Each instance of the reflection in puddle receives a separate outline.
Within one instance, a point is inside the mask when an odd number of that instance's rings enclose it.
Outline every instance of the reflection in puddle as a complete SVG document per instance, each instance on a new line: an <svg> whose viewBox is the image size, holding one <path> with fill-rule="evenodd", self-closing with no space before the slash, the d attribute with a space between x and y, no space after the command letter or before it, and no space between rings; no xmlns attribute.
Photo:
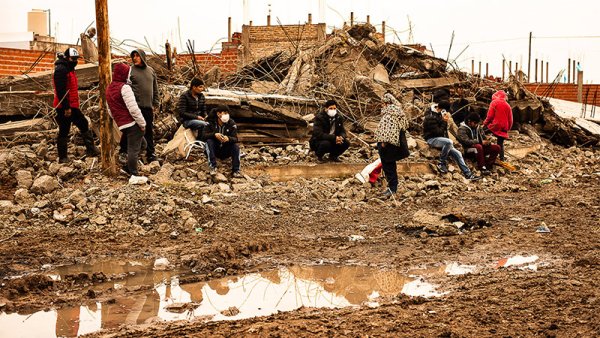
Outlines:
<svg viewBox="0 0 600 338"><path fill-rule="evenodd" d="M537 264L530 264L535 262L540 258L536 255L530 256L522 256L518 255L507 258L504 258L499 261L496 266L497 268L515 266L519 266L520 269L529 269L537 272Z"/></svg>
<svg viewBox="0 0 600 338"><path fill-rule="evenodd" d="M436 291L435 286L427 283L417 276L407 276L395 271L388 271L366 267L346 266L341 267L323 266L282 268L278 270L183 285L179 285L177 277L161 272L148 270L147 266L125 263L118 271L112 270L113 274L125 273L127 278L119 280L119 284L134 286L154 283L153 289L128 296L116 297L114 301L58 310L36 312L32 315L0 314L0 336L14 336L17 331L23 336L42 336L46 337L65 336L71 337L104 329L115 328L123 324L134 325L160 320L169 321L186 319L209 320L235 320L295 310L301 307L338 308L363 305L374 306L379 296L394 296L402 293L412 296L435 297L445 294ZM57 275L61 278L78 271L59 271ZM430 275L432 270L422 270L419 276ZM434 269L433 274L445 271L445 266ZM103 271L93 268L89 271Z"/></svg>

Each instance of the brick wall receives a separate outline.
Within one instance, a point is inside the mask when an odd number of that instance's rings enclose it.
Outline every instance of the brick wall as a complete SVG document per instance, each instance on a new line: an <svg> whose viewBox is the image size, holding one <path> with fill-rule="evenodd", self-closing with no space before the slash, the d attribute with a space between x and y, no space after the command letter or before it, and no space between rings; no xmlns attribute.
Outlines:
<svg viewBox="0 0 600 338"><path fill-rule="evenodd" d="M224 48L221 53L213 53L195 54L195 58L201 72L205 73L213 67L215 66L219 67L224 74L235 72L238 68L238 52L237 48L230 48L226 49ZM180 65L189 62L191 59L191 55L187 55L178 55L178 61Z"/></svg>
<svg viewBox="0 0 600 338"><path fill-rule="evenodd" d="M524 85L529 90L541 96L547 96L558 99L575 102L578 102L577 98L578 88L576 84L555 84L552 89L552 84L544 83L529 83ZM584 102L597 106L600 105L600 84L583 84L583 93L582 97ZM595 102L594 101L594 95L597 91ZM586 92L587 94L587 101L586 98Z"/></svg>
<svg viewBox="0 0 600 338"><path fill-rule="evenodd" d="M295 53L297 48L302 49L307 46L312 46L315 42L324 41L326 37L326 27L324 23L318 24L288 25L254 26L243 25L241 40L243 47L242 62L244 65L255 60L269 55L277 51L287 50L291 53Z"/></svg>
<svg viewBox="0 0 600 338"><path fill-rule="evenodd" d="M27 50L7 48L0 48L0 77L4 77L14 75L20 75L29 70L31 66L39 57L43 55L43 57L40 61L30 72L37 72L51 70L53 69L55 58L55 54L52 52L48 52Z"/></svg>

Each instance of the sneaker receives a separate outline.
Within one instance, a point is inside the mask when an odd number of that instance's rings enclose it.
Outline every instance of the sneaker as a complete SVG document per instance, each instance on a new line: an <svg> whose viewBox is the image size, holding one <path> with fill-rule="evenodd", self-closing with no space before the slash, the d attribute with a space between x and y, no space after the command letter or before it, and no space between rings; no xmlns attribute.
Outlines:
<svg viewBox="0 0 600 338"><path fill-rule="evenodd" d="M140 176L138 172L130 172L127 166L125 165L123 165L120 170L121 173L126 175L129 176Z"/></svg>
<svg viewBox="0 0 600 338"><path fill-rule="evenodd" d="M384 191L383 196L385 198L389 198L391 197L396 193L394 192L389 188L388 188Z"/></svg>
<svg viewBox="0 0 600 338"><path fill-rule="evenodd" d="M483 168L480 171L483 176L487 176L491 175L491 171L487 169Z"/></svg>
<svg viewBox="0 0 600 338"><path fill-rule="evenodd" d="M232 177L235 178L242 178L244 177L242 173L238 170L238 171L233 172Z"/></svg>
<svg viewBox="0 0 600 338"><path fill-rule="evenodd" d="M441 162L437 164L437 167L440 173L445 174L449 172L446 163L442 162Z"/></svg>
<svg viewBox="0 0 600 338"><path fill-rule="evenodd" d="M213 166L209 167L209 173L212 177L213 176L217 174L217 168L215 167L211 167Z"/></svg>
<svg viewBox="0 0 600 338"><path fill-rule="evenodd" d="M62 164L69 163L70 161L68 157L61 157L60 159L59 157L58 163Z"/></svg>
<svg viewBox="0 0 600 338"><path fill-rule="evenodd" d="M157 156L154 154L148 154L146 157L147 162L150 163L158 160Z"/></svg>
<svg viewBox="0 0 600 338"><path fill-rule="evenodd" d="M331 159L332 162L336 162L338 163L342 162L341 158L340 160L339 157L334 157L332 158Z"/></svg>
<svg viewBox="0 0 600 338"><path fill-rule="evenodd" d="M471 181L477 181L481 179L481 176L476 176L475 174L471 173L470 174L465 176L465 178Z"/></svg>
<svg viewBox="0 0 600 338"><path fill-rule="evenodd" d="M324 163L325 161L323 157L324 156L318 156L317 158L317 162L320 163Z"/></svg>

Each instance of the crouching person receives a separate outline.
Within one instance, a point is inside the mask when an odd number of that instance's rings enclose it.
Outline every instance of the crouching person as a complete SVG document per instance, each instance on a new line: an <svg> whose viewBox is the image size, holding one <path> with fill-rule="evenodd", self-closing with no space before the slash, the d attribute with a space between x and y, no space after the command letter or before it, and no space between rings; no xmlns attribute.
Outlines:
<svg viewBox="0 0 600 338"><path fill-rule="evenodd" d="M325 104L326 110L319 113L315 116L313 131L310 141L310 147L315 153L319 162L323 162L323 156L329 153L329 159L334 162L341 162L339 156L345 152L349 147L350 143L347 139L345 128L343 124L343 117L337 111L336 102L332 100L328 100Z"/></svg>
<svg viewBox="0 0 600 338"><path fill-rule="evenodd" d="M204 137L207 144L206 153L208 158L210 175L214 175L217 171L217 158L221 159L232 158L232 173L233 177L243 177L240 171L240 152L237 135L237 126L229 114L229 107L221 105L212 110L208 117L208 124L205 128Z"/></svg>
<svg viewBox="0 0 600 338"><path fill-rule="evenodd" d="M478 113L475 112L468 115L464 122L460 126L458 129L457 138L463 147L466 155L472 153L475 155L478 168L483 175L489 175L497 157L501 150L500 146L495 144L491 144L490 140L486 139L482 128L480 125L481 119Z"/></svg>
<svg viewBox="0 0 600 338"><path fill-rule="evenodd" d="M129 75L130 67L124 63L118 63L114 65L113 79L106 92L108 106L111 114L119 129L127 137L127 162L123 169L126 172L130 175L139 176L138 169L138 159L141 149L146 147L144 136L146 126L146 122L137 103L131 86L127 84L127 79Z"/></svg>

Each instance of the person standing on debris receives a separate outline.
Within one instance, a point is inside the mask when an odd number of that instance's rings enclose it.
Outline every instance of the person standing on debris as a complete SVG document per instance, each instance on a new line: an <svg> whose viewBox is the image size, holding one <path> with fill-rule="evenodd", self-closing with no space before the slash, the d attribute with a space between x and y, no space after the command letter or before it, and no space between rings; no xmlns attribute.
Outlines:
<svg viewBox="0 0 600 338"><path fill-rule="evenodd" d="M207 146L205 150L208 158L210 175L215 175L217 172L217 158L221 159L232 158L232 177L239 178L243 177L240 171L240 152L237 135L237 126L233 119L230 118L228 106L223 105L219 105L211 111L208 117L208 125L205 127L204 136Z"/></svg>
<svg viewBox="0 0 600 338"><path fill-rule="evenodd" d="M146 159L147 163L157 160L155 153L155 149L153 137L153 130L154 110L158 109L159 103L159 94L157 77L153 68L147 65L146 56L145 52L139 48L130 53L133 64L130 71L129 80L137 103L141 111L146 122L146 126L144 135L147 143L146 152ZM128 142L126 133L123 135L120 142L120 153L122 158L127 152L127 146Z"/></svg>
<svg viewBox="0 0 600 338"><path fill-rule="evenodd" d="M423 125L423 136L429 146L441 150L439 162L437 166L438 170L443 174L448 173L447 162L448 156L452 156L459 166L464 176L471 181L478 180L481 178L471 172L465 163L461 153L453 147L453 143L448 137L448 122L450 115L447 111L450 107L449 101L440 101L442 102L432 104L431 108L425 113Z"/></svg>
<svg viewBox="0 0 600 338"><path fill-rule="evenodd" d="M100 153L99 149L95 146L92 132L89 128L88 121L81 111L78 90L78 80L75 72L75 68L78 62L79 54L75 48L68 48L55 62L55 68L53 78L54 95L53 106L56 110L56 119L59 129L57 140L57 150L60 164L69 162L68 153L68 145L70 128L72 123L76 125L82 136L86 149L86 156L98 156Z"/></svg>
<svg viewBox="0 0 600 338"><path fill-rule="evenodd" d="M190 89L180 96L177 107L177 111L181 122L184 128L192 129L197 132L197 140L202 140L202 135L204 127L208 125L206 121L206 111L205 98L202 92L204 91L204 83L201 79L195 78L190 83Z"/></svg>
<svg viewBox="0 0 600 338"><path fill-rule="evenodd" d="M309 143L311 150L315 151L317 157L319 162L323 162L323 156L329 153L329 159L334 162L341 162L339 156L345 152L350 146L343 123L343 117L337 111L337 106L336 102L332 100L328 100L325 104L326 110L321 112L316 115L314 123L312 136Z"/></svg>
<svg viewBox="0 0 600 338"><path fill-rule="evenodd" d="M146 147L144 137L146 122L139 107L138 106L131 86L127 84L127 80L131 67L124 63L118 63L114 65L113 79L106 91L106 97L110 113L119 128L126 137L127 141L127 164L123 168L128 174L138 176L138 159L141 149Z"/></svg>
<svg viewBox="0 0 600 338"><path fill-rule="evenodd" d="M396 162L409 156L409 152L406 137L406 131L408 127L408 121L397 99L390 93L385 93L383 99L385 106L382 110L382 117L375 133L375 138L377 142L377 147L387 182L388 187L384 193L384 197L390 197L396 193L398 184L397 167Z"/></svg>
<svg viewBox="0 0 600 338"><path fill-rule="evenodd" d="M507 94L502 89L492 95L492 101L489 108L486 119L483 123L484 127L490 130L491 133L497 137L497 142L500 147L500 160L505 161L504 140L509 138L508 131L512 128L513 118L512 110L507 101Z"/></svg>
<svg viewBox="0 0 600 338"><path fill-rule="evenodd" d="M490 140L486 139L482 127L480 126L481 118L477 112L471 112L466 118L464 122L462 122L458 129L457 139L461 143L466 155L471 153L475 154L478 168L484 176L491 174L491 170L500 151L500 146L495 144L491 144Z"/></svg>

